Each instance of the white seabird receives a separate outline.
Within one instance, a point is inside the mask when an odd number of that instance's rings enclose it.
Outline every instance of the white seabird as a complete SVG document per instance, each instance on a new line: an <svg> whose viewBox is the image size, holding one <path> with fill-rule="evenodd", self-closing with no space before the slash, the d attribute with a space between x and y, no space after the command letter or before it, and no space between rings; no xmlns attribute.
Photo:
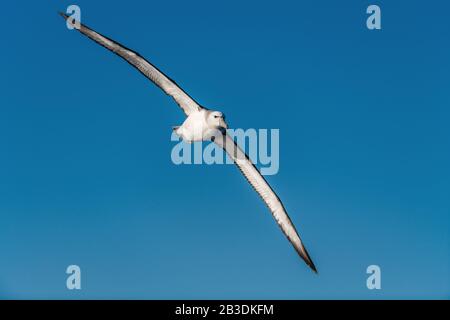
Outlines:
<svg viewBox="0 0 450 320"><path fill-rule="evenodd" d="M100 34L80 23L78 30L84 35L113 52L124 59L174 99L177 104L183 109L187 117L181 126L174 127L175 132L185 141L189 142L211 140L226 151L248 181L265 202L279 226L300 256L313 271L317 273L317 269L311 259L282 203L279 198L245 153L226 132L227 126L224 116L221 112L209 110L201 106L185 92L170 78L136 52L127 48L115 41ZM60 13L66 21L75 26L75 20L64 13Z"/></svg>

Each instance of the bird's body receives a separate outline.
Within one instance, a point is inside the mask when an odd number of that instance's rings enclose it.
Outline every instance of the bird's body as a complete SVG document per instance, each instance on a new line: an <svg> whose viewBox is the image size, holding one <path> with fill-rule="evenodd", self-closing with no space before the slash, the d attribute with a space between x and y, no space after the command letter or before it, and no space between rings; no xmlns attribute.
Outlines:
<svg viewBox="0 0 450 320"><path fill-rule="evenodd" d="M78 30L86 36L124 59L164 91L167 95L171 96L184 112L187 117L181 126L174 127L174 131L185 141L190 142L209 140L213 141L224 150L235 163L244 176L259 195L270 210L273 216L283 232L301 257L312 270L318 272L301 240L296 229L279 198L245 153L226 132L227 126L224 115L220 112L209 110L201 106L185 92L173 81L152 64L137 53L81 24ZM76 28L76 21L70 21L71 18L64 14L60 14Z"/></svg>
<svg viewBox="0 0 450 320"><path fill-rule="evenodd" d="M180 127L175 127L175 133L181 137L185 141L190 143L200 141L210 140L215 133L217 129L217 125L208 120L212 117L214 117L214 113L220 114L219 112L203 109L199 111L192 111Z"/></svg>

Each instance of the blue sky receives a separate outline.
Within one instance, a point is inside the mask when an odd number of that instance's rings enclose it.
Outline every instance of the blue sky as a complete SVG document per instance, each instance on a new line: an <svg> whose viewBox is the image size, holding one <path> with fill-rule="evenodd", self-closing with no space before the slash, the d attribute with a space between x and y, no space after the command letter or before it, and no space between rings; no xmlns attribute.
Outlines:
<svg viewBox="0 0 450 320"><path fill-rule="evenodd" d="M132 299L203 298L343 299L450 298L450 152L449 33L448 14L450 5L442 1L415 2L407 1L348 2L326 1L222 1L127 1L122 3L79 1L83 22L142 54L174 79L202 105L225 112L231 128L280 128L280 172L267 178L282 199L320 272L318 276L309 271L279 230L263 203L233 166L175 165L171 162L171 126L181 124L184 116L175 103L124 61L75 32L69 31L57 13L73 3L62 1L16 1L3 4L0 97L0 298L67 299L118 298ZM367 5L376 3L382 9L382 31L369 31L365 25ZM82 269L82 291L67 291L65 268L74 263ZM382 269L382 290L366 289L366 268L375 263Z"/></svg>

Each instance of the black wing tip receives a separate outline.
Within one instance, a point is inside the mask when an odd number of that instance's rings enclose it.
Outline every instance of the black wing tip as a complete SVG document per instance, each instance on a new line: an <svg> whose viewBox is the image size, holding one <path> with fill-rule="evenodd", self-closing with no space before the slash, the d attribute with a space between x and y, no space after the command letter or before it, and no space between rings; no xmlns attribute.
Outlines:
<svg viewBox="0 0 450 320"><path fill-rule="evenodd" d="M300 256L304 261L311 269L316 274L318 274L317 268L316 267L309 255L309 254L306 249L306 248L303 247L303 253L301 250L297 250L297 251Z"/></svg>
<svg viewBox="0 0 450 320"><path fill-rule="evenodd" d="M64 12L60 11L57 13L65 19L69 18L68 17Z"/></svg>
<svg viewBox="0 0 450 320"><path fill-rule="evenodd" d="M312 261L309 262L311 263L307 265L312 269L312 270L314 273L318 275L318 273L317 269Z"/></svg>
<svg viewBox="0 0 450 320"><path fill-rule="evenodd" d="M309 256L308 254L308 260L306 260L307 265L309 266L314 273L318 275L318 271L316 267Z"/></svg>

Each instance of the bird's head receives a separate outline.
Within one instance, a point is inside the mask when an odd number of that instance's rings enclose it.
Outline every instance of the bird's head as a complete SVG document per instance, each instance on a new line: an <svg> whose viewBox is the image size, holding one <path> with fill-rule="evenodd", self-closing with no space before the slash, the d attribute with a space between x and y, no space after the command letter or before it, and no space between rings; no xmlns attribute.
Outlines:
<svg viewBox="0 0 450 320"><path fill-rule="evenodd" d="M226 129L229 127L228 126L225 121L225 116L222 112L216 111L212 111L208 116L207 121L210 126L216 128L222 128Z"/></svg>

